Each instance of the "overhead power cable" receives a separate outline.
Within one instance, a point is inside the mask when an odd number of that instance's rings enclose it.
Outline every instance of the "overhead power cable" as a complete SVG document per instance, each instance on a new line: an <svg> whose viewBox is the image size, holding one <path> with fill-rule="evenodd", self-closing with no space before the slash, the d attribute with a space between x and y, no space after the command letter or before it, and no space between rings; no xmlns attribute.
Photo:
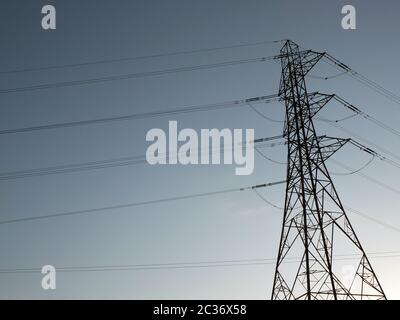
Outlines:
<svg viewBox="0 0 400 320"><path fill-rule="evenodd" d="M363 213L358 210L352 208L348 206L345 206L346 210L363 217L364 218L373 222L380 225L395 231L400 233L400 228L397 227L385 222L370 216Z"/></svg>
<svg viewBox="0 0 400 320"><path fill-rule="evenodd" d="M379 158L380 160L387 161L396 167L398 167L399 164L379 154L373 150L369 148L364 146L353 139L350 139L349 142L361 150L371 155L372 157L366 164L361 167L357 169L351 167L331 158L330 160L343 168L349 171L348 173L333 173L333 175L351 175L356 174L366 179L371 182L397 194L400 194L400 190L397 189L375 178L373 178L361 172L365 168L370 165L375 158ZM262 152L258 150L258 146L255 149L261 156L267 160L275 163L283 165L287 163L281 163L273 160L265 156Z"/></svg>
<svg viewBox="0 0 400 320"><path fill-rule="evenodd" d="M260 112L257 108L254 107L253 103L249 103L249 102L247 103L250 108L256 113L263 118L269 121L276 123L282 123L285 121L273 119L269 117L267 117L264 113Z"/></svg>
<svg viewBox="0 0 400 320"><path fill-rule="evenodd" d="M257 189L255 189L253 190L256 195L263 201L265 202L272 207L279 210L284 210L284 208L273 203L260 194Z"/></svg>
<svg viewBox="0 0 400 320"><path fill-rule="evenodd" d="M380 150L382 152L398 160L400 160L400 156L381 146L367 139L362 137L354 132L336 123L333 123L322 118L317 119L319 120L329 124L330 125L358 139L359 140L364 142L369 145L373 146L376 150Z"/></svg>
<svg viewBox="0 0 400 320"><path fill-rule="evenodd" d="M357 172L354 174L356 174L371 182L380 186L388 190L397 194L398 195L400 195L400 190L397 189L377 179L365 174L361 172ZM331 161L339 166L340 166L345 169L350 171L354 171L355 169L337 160L331 158L330 161Z"/></svg>
<svg viewBox="0 0 400 320"><path fill-rule="evenodd" d="M258 259L246 259L218 260L198 262L155 263L147 264L130 264L108 265L75 266L56 266L57 272L96 272L119 271L150 270L185 269L200 268L228 267L243 266L270 265L276 264L276 259L270 258L262 258ZM41 273L42 267L20 267L18 268L0 268L0 274ZM396 258L400 257L399 252L394 251L392 252L385 252L367 253L372 258L378 259L385 258ZM335 260L342 261L348 261L360 259L360 255L354 254L335 254ZM292 264L302 262L301 257L288 257L282 264Z"/></svg>
<svg viewBox="0 0 400 320"><path fill-rule="evenodd" d="M348 75L362 84L368 87L379 94L400 105L400 96L393 92L385 88L374 81L361 74L335 58L331 55L324 53L324 61L336 68L344 72Z"/></svg>
<svg viewBox="0 0 400 320"><path fill-rule="evenodd" d="M352 104L348 102L342 98L334 94L333 98L355 114L358 115L380 127L385 130L399 137L400 137L400 131L396 129L395 129L383 122L372 116L361 110ZM336 122L340 122L341 121L346 120L351 117L351 116L340 120L336 120Z"/></svg>
<svg viewBox="0 0 400 320"><path fill-rule="evenodd" d="M11 180L16 179L33 177L47 175L68 173L111 168L135 165L146 163L148 159L147 159L146 155L139 155L137 156L132 156L85 162L63 165L53 166L31 169L14 171L4 172L0 173L0 181ZM277 142L269 142L280 139L284 136L274 136L253 140L248 142L257 144L257 148L273 147L287 143L285 141ZM231 148L215 148L215 147L210 150L201 150L196 155L200 155L206 152L211 155L225 151L234 150ZM164 154L159 154L159 156L165 156L166 160L170 158L170 153L168 152ZM238 144L239 147L245 147L245 143ZM176 158L177 153L173 156Z"/></svg>
<svg viewBox="0 0 400 320"><path fill-rule="evenodd" d="M276 182L261 184L247 187L227 189L215 191L173 197L144 201L122 204L110 206L100 207L82 210L71 211L52 214L37 216L16 218L12 219L4 220L0 220L0 225L11 224L25 222L30 221L34 221L57 218L71 216L85 215L92 214L97 214L100 212L105 212L118 209L123 209L136 207L149 205L183 200L206 197L208 196L225 194L239 192L261 188L273 186L280 184L285 183L285 181L276 181ZM115 211L113 214L116 215Z"/></svg>
<svg viewBox="0 0 400 320"><path fill-rule="evenodd" d="M134 120L159 117L178 114L183 114L195 112L201 112L230 109L245 105L250 101L253 103L260 103L264 102L267 103L279 100L278 94L272 94L263 96L241 99L234 100L216 103L174 108L166 110L162 110L149 112L130 114L126 115L93 119L48 124L9 129L0 130L0 135L20 133L26 133L35 131L82 126L100 124L114 122Z"/></svg>
<svg viewBox="0 0 400 320"><path fill-rule="evenodd" d="M344 204L345 209L353 213L371 221L385 227L397 232L400 232L400 228L397 227L378 219L372 217L360 211L345 205ZM279 210L284 210L284 208L275 204L271 202L263 196L261 195L257 189L253 189L253 190L259 198L272 207ZM291 210L296 210L301 208L303 206L299 205ZM347 166L343 165L344 168L350 169L352 169ZM337 164L341 165L341 163L337 161L335 161ZM282 183L286 183L286 181L282 181ZM335 202L329 201L333 203Z"/></svg>
<svg viewBox="0 0 400 320"><path fill-rule="evenodd" d="M353 139L348 139L352 144L364 151L372 155L372 159L369 160L366 164L362 166L358 169L353 169L353 171L348 173L331 173L334 175L351 175L357 173L361 171L370 165L376 157L383 161L384 161L393 166L400 169L400 163L386 157L369 148L364 146L357 142ZM327 123L358 138L365 141L370 144L373 145L384 152L397 158L400 160L400 157L393 153L361 137L347 129L337 124L338 121L333 121L320 117L316 119ZM256 152L260 154L262 157L271 162L284 165L288 163L285 162L279 162L272 159L268 157L255 147ZM267 120L271 119L266 118L261 112L257 112L260 116ZM334 95L338 101L345 101L339 97ZM358 109L353 106L355 109L360 110Z"/></svg>
<svg viewBox="0 0 400 320"><path fill-rule="evenodd" d="M264 62L269 60L273 60L275 56L263 57L248 59L234 60L215 63L181 67L175 68L151 71L109 76L100 77L88 79L56 82L40 84L36 85L3 89L0 90L0 94L14 93L21 92L49 89L77 86L88 85L107 82L124 80L156 76L201 70L207 70L224 67Z"/></svg>
<svg viewBox="0 0 400 320"><path fill-rule="evenodd" d="M231 45L217 47L198 49L186 50L153 54L140 56L126 57L117 58L83 62L57 65L46 66L38 67L30 67L18 69L0 71L0 74L7 74L27 72L71 68L96 65L101 64L105 64L125 62L144 60L155 58L159 58L171 56L183 55L201 53L217 51L246 47L256 46L270 44L274 44L279 43L286 40L275 40L273 41L266 41L250 42Z"/></svg>
<svg viewBox="0 0 400 320"><path fill-rule="evenodd" d="M358 142L353 139L350 139L349 142L356 147L365 152L373 156L374 157L378 158L383 161L399 169L400 169L400 163L399 163L380 154L374 150L365 146Z"/></svg>
<svg viewBox="0 0 400 320"><path fill-rule="evenodd" d="M309 78L315 79L328 80L333 79L344 75L347 74L347 71L342 71L344 72L340 72L336 74L329 76L323 76L312 75L310 74L306 76Z"/></svg>
<svg viewBox="0 0 400 320"><path fill-rule="evenodd" d="M266 156L263 152L259 150L259 147L255 147L255 151L262 157L267 160L273 163L281 165L285 165L288 163L284 162L281 162L270 158Z"/></svg>
<svg viewBox="0 0 400 320"><path fill-rule="evenodd" d="M342 173L336 172L331 172L331 174L339 176L346 176L356 174L360 172L366 168L375 160L375 156L372 156L364 165L359 168L352 171Z"/></svg>
<svg viewBox="0 0 400 320"><path fill-rule="evenodd" d="M400 194L400 191L397 190L379 181L359 172L365 169L375 158L374 154L371 159L362 167L356 170L334 159L330 159L331 161L344 168L350 171L349 173L333 173L336 175L347 175L358 174L363 177L369 180L394 192ZM357 214L366 218L372 221L374 221L384 226L390 226L390 225L377 219L373 218L354 209L349 208L353 213ZM253 190L259 198L268 204L272 207L279 210L284 210L284 208L273 203L260 194L257 190ZM400 229L392 226L391 229L396 231L400 231ZM293 210L301 208L301 206L293 208ZM267 158L267 160L272 160Z"/></svg>

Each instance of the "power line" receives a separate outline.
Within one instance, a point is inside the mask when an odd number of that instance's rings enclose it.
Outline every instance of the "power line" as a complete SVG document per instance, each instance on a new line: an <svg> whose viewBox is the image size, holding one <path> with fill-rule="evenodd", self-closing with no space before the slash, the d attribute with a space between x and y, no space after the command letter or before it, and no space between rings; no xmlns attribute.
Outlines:
<svg viewBox="0 0 400 320"><path fill-rule="evenodd" d="M46 215L27 217L5 220L0 221L0 225L40 220L70 216L74 216L88 214L94 214L99 212L136 207L182 200L205 197L215 195L225 194L250 190L272 186L280 184L285 183L285 181L278 181L276 182L262 184L254 186L239 188L235 188L215 191L188 195L179 196L167 198L144 201L138 202L115 205L74 211L64 212Z"/></svg>
<svg viewBox="0 0 400 320"><path fill-rule="evenodd" d="M366 178L371 181L380 185L392 191L397 192L397 190L373 178L366 176L360 172L367 167L372 163L376 156L381 160L386 162L391 165L397 168L400 168L400 163L399 163L379 154L372 150L368 148L361 148L362 150L372 154L372 158L364 165L357 169L346 167L351 171L347 173L331 173L334 175L349 175L358 174ZM336 123L338 121L332 121L320 117L316 120L320 120L329 124L356 137L361 140L365 141L370 144L386 153L391 155L400 159L400 157L384 148L377 145L366 139L361 137L353 132L341 126ZM274 163L284 165L288 163L284 162L279 162L268 157L255 147L256 152L265 159L269 161ZM265 119L270 120L264 117L262 113L256 112ZM357 142L356 146L360 146ZM352 143L354 144L354 139Z"/></svg>
<svg viewBox="0 0 400 320"><path fill-rule="evenodd" d="M102 169L136 165L146 163L148 159L147 159L146 155L139 155L137 156L133 156L114 158L103 160L84 162L72 164L53 166L31 169L6 172L0 173L0 181L2 181L41 176L48 175L69 173ZM287 143L285 142L267 143L270 141L281 139L283 136L274 136L260 139L251 142L258 145L257 148L273 147ZM223 152L221 148L211 148L211 154L209 150L201 150L197 155L207 152L212 155L219 152L219 153ZM159 154L159 156L164 156L169 159L170 153L168 152L164 154ZM232 149L224 148L225 151ZM241 148L245 147L242 143Z"/></svg>
<svg viewBox="0 0 400 320"><path fill-rule="evenodd" d="M370 165L375 158L375 154L380 159L398 168L400 167L400 164L392 160L378 154L372 150L368 148L368 150L372 152L372 158L366 164L361 167L357 169L352 168L334 159L329 159L333 162L351 172L347 173L331 173L337 175L351 175L356 174L384 188L397 194L400 194L400 190L392 187L384 183L361 172L365 168ZM326 122L337 128L342 130L352 135L357 137L358 139L363 140L372 145L395 156L396 155L385 149L373 143L366 139L359 136L353 132L335 123L331 123L328 119L319 118L317 119ZM288 163L283 163L273 160L266 156L256 148L254 149L265 159L274 163L281 164L283 165ZM270 204L274 207L278 207L272 204Z"/></svg>
<svg viewBox="0 0 400 320"><path fill-rule="evenodd" d="M131 79L164 75L185 72L201 70L207 70L224 67L241 65L255 63L259 63L274 59L274 55L270 57L266 57L247 59L235 60L216 63L182 67L169 69L142 72L119 75L100 77L88 79L48 83L30 86L19 87L0 90L0 94L14 93L47 89L61 88L75 86L88 85L113 81L126 80Z"/></svg>
<svg viewBox="0 0 400 320"><path fill-rule="evenodd" d="M324 61L334 67L344 72L351 77L356 80L368 87L377 93L387 98L393 102L400 104L400 96L378 84L378 83L370 79L363 75L341 62L337 59L330 55L325 53L324 57Z"/></svg>
<svg viewBox="0 0 400 320"><path fill-rule="evenodd" d="M334 95L334 99L340 103L345 107L351 111L356 115L358 115L380 127L386 131L395 135L400 138L400 131L396 129L395 129L383 122L363 111L353 105L342 98L336 95ZM347 120L353 116L351 116L338 120L334 121L336 122L340 122L346 120Z"/></svg>
<svg viewBox="0 0 400 320"><path fill-rule="evenodd" d="M355 169L351 171L343 173L335 172L337 173L332 172L333 175L340 176L347 176L359 173L360 172L366 168L375 160L375 156L372 156L364 165L357 169Z"/></svg>
<svg viewBox="0 0 400 320"><path fill-rule="evenodd" d="M330 158L330 160L343 168L350 171L349 173L333 173L336 175L350 175L357 174L362 177L378 185L398 194L400 194L400 191L380 181L360 172L367 167L375 158L374 154L371 159L364 165L361 168L357 169L352 168L339 161ZM369 220L377 223L383 226L388 227L393 230L400 232L400 228L395 227L383 221L371 217L366 214L359 211L346 206L346 209ZM276 205L271 202L261 195L258 190L254 190L258 197L272 207L279 210L283 210L284 208ZM273 161L263 155L265 154L259 152L266 160ZM297 207L296 209L301 207ZM256 149L258 152L257 148Z"/></svg>
<svg viewBox="0 0 400 320"><path fill-rule="evenodd" d="M216 103L174 108L167 110L163 110L150 112L140 113L111 117L105 117L101 118L57 123L26 127L0 130L0 135L31 132L36 131L71 127L109 123L114 122L134 120L159 117L170 115L209 111L230 109L245 105L248 101L252 101L254 103L259 103L263 102L267 103L278 100L279 96L276 94L234 100Z"/></svg>
<svg viewBox="0 0 400 320"><path fill-rule="evenodd" d="M379 154L372 150L368 148L364 147L362 150L372 154L372 158L364 165L357 169L351 169L354 171L347 173L331 173L334 175L350 175L358 173L367 167L375 160L376 155L380 160L384 161L393 166L400 169L400 163L397 162ZM337 124L337 122L342 121L355 116L356 114L340 120L333 121L320 117L316 119L327 123L358 138L359 139L365 141L370 144L386 153L391 155L400 159L400 157L384 148L377 145L366 139L361 137L353 132ZM255 147L256 152L260 154L264 158L269 161L277 164L286 165L286 162L280 162L272 159L268 157ZM263 118L270 121L276 121L269 118L249 105L254 111ZM367 117L372 119L372 117L361 111L357 109L358 110ZM340 100L344 101L344 100L336 96L336 98L339 102ZM362 146L357 143L356 146ZM353 144L355 141L351 139ZM393 130L392 128L388 127Z"/></svg>
<svg viewBox="0 0 400 320"><path fill-rule="evenodd" d="M396 227L381 220L372 217L360 211L345 205L344 207L349 211L353 213L371 221L385 227L400 233L400 228ZM259 198L272 207L279 210L284 210L284 208L277 205L271 202L259 193L257 189L252 190L254 191ZM333 160L331 161L333 161L340 165L341 165L345 168L350 169L352 169L345 165L337 161ZM301 206L297 207L291 209L294 210L301 208Z"/></svg>
<svg viewBox="0 0 400 320"><path fill-rule="evenodd" d="M336 127L336 128L341 130L372 146L377 149L391 156L400 160L400 157L396 154L388 150L383 147L376 144L367 139L360 136L352 131L341 126L326 119L320 117L320 118L316 119L325 122L332 126ZM350 143L351 143L362 150L376 157L380 160L385 162L398 169L400 169L400 163L380 154L373 150L369 148L364 146L358 142L353 139L350 139Z"/></svg>
<svg viewBox="0 0 400 320"><path fill-rule="evenodd" d="M375 160L375 156L372 156L366 163L359 168L357 169L353 169L353 171L344 173L339 173L331 172L332 175L342 176L346 176L355 174L359 172L360 172L366 168ZM265 159L273 163L281 165L287 165L287 162L280 162L272 159L268 157L263 153L256 147L255 149L257 153Z"/></svg>
<svg viewBox="0 0 400 320"><path fill-rule="evenodd" d="M269 205L276 209L280 210L284 210L284 208L277 205L276 205L268 200L258 192L259 191L255 189L254 191L255 193L258 197Z"/></svg>
<svg viewBox="0 0 400 320"><path fill-rule="evenodd" d="M336 123L329 122L322 118L317 119L321 121L322 121L340 130L345 132L358 139L372 146L378 150L379 150L399 160L400 160L400 156L381 146L367 139L362 137L350 130Z"/></svg>
<svg viewBox="0 0 400 320"><path fill-rule="evenodd" d="M378 219L372 217L360 211L350 207L346 205L343 205L346 210L362 217L368 220L387 228L397 232L400 233L400 228L397 227ZM329 202L334 203L332 200L328 200Z"/></svg>
<svg viewBox="0 0 400 320"><path fill-rule="evenodd" d="M356 170L336 160L331 159L331 161L344 168L351 171L350 173L346 174L335 174L338 175L348 175L357 174L389 190L400 194L400 191L397 190L383 183L360 172L362 170L370 164L375 157L373 156L365 165L360 168ZM358 210L345 206L347 210L363 217L380 225L388 228L397 232L400 232L400 229L385 222L369 216L369 215L363 213ZM254 191L258 197L272 207L279 210L284 210L284 208L275 204L271 202L263 196L255 189ZM293 210L300 208L302 206L298 206L300 207L293 208ZM271 159L265 158L269 161Z"/></svg>
<svg viewBox="0 0 400 320"><path fill-rule="evenodd" d="M75 266L62 266L56 268L57 272L94 272L117 271L151 270L180 269L205 268L222 267L247 266L266 265L274 265L275 263L273 258L262 258L258 259L248 259L226 260L220 260L201 262L188 262L166 263L140 264L119 265ZM0 269L0 274L38 273L41 273L41 268L35 267L28 268L8 268ZM396 258L400 257L397 251L385 253L387 252L368 253L373 258ZM339 254L335 256L338 261L358 260L360 255L352 254ZM302 262L301 258L297 257L291 257L283 263L288 264L298 263Z"/></svg>
<svg viewBox="0 0 400 320"><path fill-rule="evenodd" d="M279 43L285 40L275 40L273 41L263 41L242 43L233 45L200 49L196 49L179 51L155 54L140 56L129 57L91 61L58 65L47 66L39 67L35 67L19 69L0 71L0 74L6 74L27 72L48 70L70 68L93 65L132 61L143 60L154 58L158 58L170 56L182 55L217 51L245 47L256 46L268 44Z"/></svg>
<svg viewBox="0 0 400 320"><path fill-rule="evenodd" d="M365 174L361 172L357 172L354 174L356 174L384 188L397 194L400 194L400 190L399 190L380 181ZM343 168L350 171L354 171L355 169L339 161L334 159L330 159L330 160Z"/></svg>
<svg viewBox="0 0 400 320"><path fill-rule="evenodd" d="M400 228L396 227L381 220L372 217L360 211L355 209L348 206L344 206L347 210L366 219L367 219L380 225L400 233ZM257 189L252 190L254 191L259 198L272 207L279 210L284 210L284 208L275 204L271 202L259 193ZM301 208L301 206L297 207L291 209L294 210ZM352 169L347 166L344 165L342 166L346 168L350 169ZM334 161L337 163L341 165L342 165L340 162Z"/></svg>
<svg viewBox="0 0 400 320"><path fill-rule="evenodd" d="M380 225L400 233L400 228L394 226L383 221L372 217L361 212L360 211L347 206L345 206L346 210L363 217L364 218Z"/></svg>
<svg viewBox="0 0 400 320"><path fill-rule="evenodd" d="M377 157L378 159L387 163L397 168L398 169L400 169L400 163L388 158L369 148L354 140L355 139L350 139L349 142L361 150L373 156L373 157Z"/></svg>
<svg viewBox="0 0 400 320"><path fill-rule="evenodd" d="M355 71L350 72L352 73L348 73L349 76L356 80L365 85L374 91L381 95L398 104L400 104L400 97L392 92L386 89L379 85L375 82L363 76Z"/></svg>
<svg viewBox="0 0 400 320"><path fill-rule="evenodd" d="M247 103L250 108L256 113L263 118L271 122L278 123L282 123L285 121L273 119L269 117L268 117L263 113L259 111L259 110L254 107L252 103Z"/></svg>
<svg viewBox="0 0 400 320"><path fill-rule="evenodd" d="M273 163L281 165L285 165L287 164L286 162L282 162L272 159L268 157L262 152L260 151L258 147L255 147L255 151L262 157L267 160Z"/></svg>
<svg viewBox="0 0 400 320"><path fill-rule="evenodd" d="M328 80L343 76L343 75L347 74L347 71L343 71L333 75L327 76L308 75L306 76L309 78L315 79Z"/></svg>

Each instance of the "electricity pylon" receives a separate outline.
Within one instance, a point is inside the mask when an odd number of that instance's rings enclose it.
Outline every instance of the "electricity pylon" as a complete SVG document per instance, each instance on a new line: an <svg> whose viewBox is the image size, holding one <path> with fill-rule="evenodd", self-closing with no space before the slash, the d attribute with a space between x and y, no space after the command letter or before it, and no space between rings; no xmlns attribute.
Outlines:
<svg viewBox="0 0 400 320"><path fill-rule="evenodd" d="M384 292L358 239L346 215L345 209L339 198L325 163L328 158L345 144L349 140L322 136L317 136L313 121L314 116L334 96L307 92L305 76L325 54L308 50L302 52L293 41L286 41L279 55L282 71L279 93L286 106L286 115L284 131L288 146L286 194L282 230L273 286L272 300L299 299L311 300L318 299L334 300L373 299L386 299ZM336 252L354 255L355 266L336 256Z"/></svg>

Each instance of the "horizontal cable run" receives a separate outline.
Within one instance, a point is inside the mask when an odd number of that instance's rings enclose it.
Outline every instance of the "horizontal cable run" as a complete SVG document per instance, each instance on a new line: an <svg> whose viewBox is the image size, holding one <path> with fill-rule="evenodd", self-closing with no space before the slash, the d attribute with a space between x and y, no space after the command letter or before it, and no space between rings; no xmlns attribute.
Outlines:
<svg viewBox="0 0 400 320"><path fill-rule="evenodd" d="M119 116L109 117L76 121L63 122L26 127L11 129L6 129L0 130L0 135L34 132L35 131L64 128L100 124L123 121L136 120L148 118L152 118L178 114L182 114L196 112L201 112L230 109L245 105L250 101L254 103L267 103L279 100L278 94L272 94L263 96L228 101L216 103L191 106L174 108L166 110L162 110L150 112L138 113Z"/></svg>
<svg viewBox="0 0 400 320"><path fill-rule="evenodd" d="M209 196L225 194L245 191L249 190L253 190L255 188L260 188L272 186L285 183L287 181L277 181L275 182L253 186L238 188L227 189L202 193L193 194L152 200L129 203L109 206L81 210L57 213L53 214L29 217L18 218L6 220L0 220L0 225L10 224L30 221L45 220L43 219L57 218L71 216L75 216L89 214L93 214L112 210L130 208L149 205L190 199L205 197Z"/></svg>
<svg viewBox="0 0 400 320"><path fill-rule="evenodd" d="M56 266L57 272L63 272L67 273L76 272L95 272L118 271L151 270L181 269L204 268L244 266L269 265L276 265L276 258L256 258L254 259L243 259L221 260L190 262L153 263L149 264L131 264L109 265L85 266ZM26 268L4 268L0 269L0 274L38 273L41 274L41 268L37 267L30 267ZM369 257L378 259L383 258L400 258L400 252L396 251L391 252L380 252L368 253ZM346 261L357 260L360 258L361 254L335 254L335 260L340 261ZM302 261L300 257L287 257L283 263L284 264L296 264Z"/></svg>
<svg viewBox="0 0 400 320"><path fill-rule="evenodd" d="M69 173L94 170L127 166L142 164L146 163L150 159L143 155L139 155L137 156L129 156L95 161L83 162L79 163L45 167L32 169L4 172L0 173L0 181L12 180L17 179L34 177L48 175ZM279 140L284 136L274 136L265 138L252 141L248 141L248 144L258 144L257 148L273 147L286 144L286 142L284 141L272 143L266 143L275 140ZM211 156L215 154L233 150L232 148L215 148L215 147L208 150L201 150L196 155L198 156L207 153ZM165 156L165 158L171 158L170 153L165 153L158 156ZM238 147L246 148L246 143L238 144ZM179 155L176 151L174 159Z"/></svg>
<svg viewBox="0 0 400 320"><path fill-rule="evenodd" d="M400 105L400 96L397 94L387 89L380 85L376 82L370 79L356 71L332 56L332 55L325 53L323 58L325 62L338 69L345 72L349 76L379 94L385 97L395 103Z"/></svg>
<svg viewBox="0 0 400 320"><path fill-rule="evenodd" d="M184 72L203 70L208 70L218 68L233 66L256 63L261 63L269 60L273 60L275 56L263 57L248 59L234 60L208 64L189 66L167 69L134 73L101 77L79 80L66 81L40 84L36 85L3 89L0 90L0 94L16 93L30 91L60 88L86 85L131 79L148 77L159 76Z"/></svg>
<svg viewBox="0 0 400 320"><path fill-rule="evenodd" d="M89 61L77 63L72 63L66 64L45 66L39 67L30 67L18 69L0 71L0 75L3 74L21 73L26 72L41 71L61 69L95 65L104 64L127 62L157 58L172 56L193 54L225 50L238 48L280 43L286 40L265 40L267 41L250 42L242 43L231 45L216 47L197 49L177 51L145 55L141 56L125 57L110 59L106 59L93 61Z"/></svg>

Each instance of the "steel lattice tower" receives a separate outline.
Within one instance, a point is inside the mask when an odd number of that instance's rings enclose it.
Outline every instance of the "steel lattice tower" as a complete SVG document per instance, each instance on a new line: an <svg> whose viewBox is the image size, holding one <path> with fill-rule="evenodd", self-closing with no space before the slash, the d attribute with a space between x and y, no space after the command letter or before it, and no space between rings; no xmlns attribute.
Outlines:
<svg viewBox="0 0 400 320"><path fill-rule="evenodd" d="M288 146L286 195L282 230L273 286L272 299L307 299L386 299L384 292L358 239L346 215L345 209L339 198L325 163L328 158L345 144L349 140L322 136L317 136L313 121L314 115L334 96L307 92L305 76L325 54L309 50L301 51L297 45L291 41L286 41L279 55L282 71L279 93L286 106L286 116L284 132ZM340 259L335 259L335 253L345 251L346 255L350 249L357 261L347 285L343 279L343 268L350 265L348 261L344 266Z"/></svg>

